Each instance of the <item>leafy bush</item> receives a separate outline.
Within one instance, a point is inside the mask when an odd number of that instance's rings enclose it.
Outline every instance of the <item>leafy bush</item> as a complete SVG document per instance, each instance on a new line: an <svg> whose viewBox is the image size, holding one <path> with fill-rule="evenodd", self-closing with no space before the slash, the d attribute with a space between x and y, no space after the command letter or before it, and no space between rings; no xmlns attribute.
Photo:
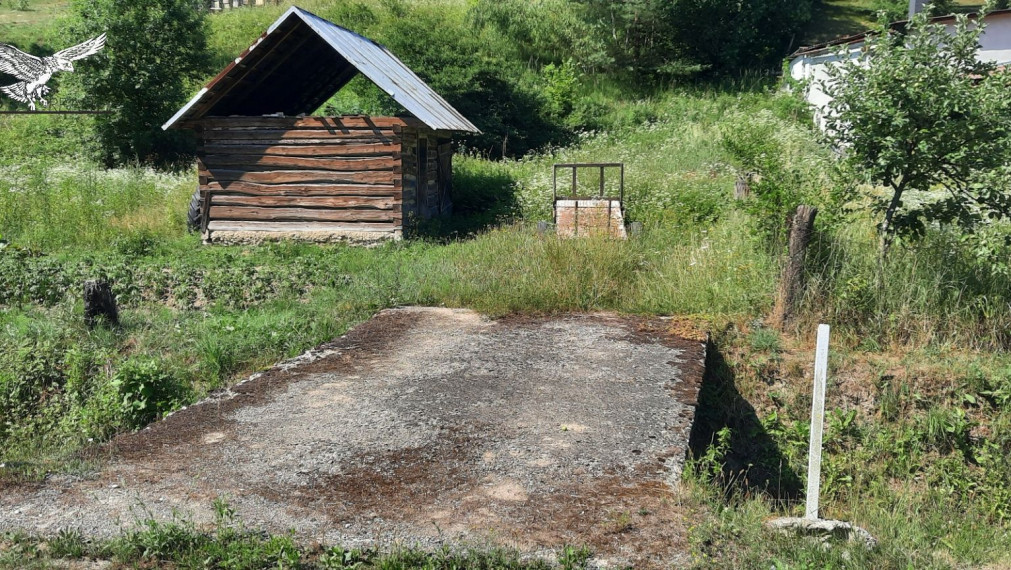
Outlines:
<svg viewBox="0 0 1011 570"><path fill-rule="evenodd" d="M123 427L130 429L136 429L143 426L185 402L187 396L185 388L172 370L171 366L157 359L149 358L135 358L122 362L112 377L109 388L115 392L120 402L120 415Z"/></svg>
<svg viewBox="0 0 1011 570"><path fill-rule="evenodd" d="M726 122L721 129L723 147L734 159L740 169L739 176L750 183L751 199L743 201L743 207L753 215L758 231L773 246L785 245L792 216L797 206L804 204L818 206L831 182L825 175L831 168L827 157L809 145L810 136L791 123L778 119L768 110L752 115L736 115Z"/></svg>
<svg viewBox="0 0 1011 570"><path fill-rule="evenodd" d="M49 341L37 339L24 339L16 344L0 348L0 434L17 423L35 415L47 400L58 393L64 381L61 363L54 346Z"/></svg>

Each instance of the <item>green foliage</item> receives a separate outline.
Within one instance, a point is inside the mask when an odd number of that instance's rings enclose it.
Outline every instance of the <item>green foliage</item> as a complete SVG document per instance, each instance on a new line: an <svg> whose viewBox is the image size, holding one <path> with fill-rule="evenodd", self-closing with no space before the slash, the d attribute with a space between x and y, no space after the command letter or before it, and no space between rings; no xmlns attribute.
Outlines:
<svg viewBox="0 0 1011 570"><path fill-rule="evenodd" d="M802 204L817 206L822 202L824 189L832 184L825 174L830 170L830 161L824 153L812 152L808 142L809 134L801 132L790 122L779 119L767 110L752 116L742 116L723 125L721 131L722 145L738 165L739 177L750 185L751 198L742 202L742 207L754 217L759 234L773 247L783 247L786 243L792 217L797 207Z"/></svg>
<svg viewBox="0 0 1011 570"><path fill-rule="evenodd" d="M535 65L559 65L568 62L585 71L596 71L608 68L613 64L613 59L608 52L602 30L594 21L587 4L565 0L547 0L540 2L531 2L523 0L477 0L469 12L469 19L479 28L493 30L505 38L507 49L514 51L516 59Z"/></svg>
<svg viewBox="0 0 1011 570"><path fill-rule="evenodd" d="M143 246L144 241L179 234L184 228L185 204L196 182L188 175L160 174L149 169L135 168L103 170L95 166L84 164L72 169L49 159L18 159L17 165L8 167L5 177L0 178L0 227L9 239L25 247L53 249L64 247L94 248L108 246L112 241L122 248Z"/></svg>
<svg viewBox="0 0 1011 570"><path fill-rule="evenodd" d="M868 60L849 59L829 70L834 81L825 86L832 98L827 124L833 143L844 149L847 162L870 181L890 189L886 196L852 185L847 198L858 195L881 217L882 255L886 252L893 237L920 238L931 223L956 225L969 230L1006 216L1011 208L1011 196L1005 191L1011 176L1006 164L1011 154L1011 100L1006 96L1011 78L993 63L976 60L982 26L970 25L967 17L959 16L953 36L940 24L931 24L923 13L914 19L905 34L886 29L868 40Z"/></svg>
<svg viewBox="0 0 1011 570"><path fill-rule="evenodd" d="M35 415L45 405L46 401L58 393L64 381L62 369L63 365L52 342L46 339L21 339L17 342L0 348L0 434L12 429L21 422Z"/></svg>
<svg viewBox="0 0 1011 570"><path fill-rule="evenodd" d="M808 0L746 0L738 2L719 0L668 1L662 0L623 0L619 1L589 0L586 3L593 21L597 23L618 66L656 77L678 77L708 71L719 73L774 66L785 56L794 36L810 20L812 3Z"/></svg>
<svg viewBox="0 0 1011 570"><path fill-rule="evenodd" d="M448 25L440 13L415 9L406 17L386 19L374 32L381 41L459 111L481 129L482 133L465 137L464 144L483 154L493 156L521 156L533 149L566 140L567 132L561 122L552 120L547 103L528 78L524 67L518 62L508 60L489 50L480 37L461 28Z"/></svg>
<svg viewBox="0 0 1011 570"><path fill-rule="evenodd" d="M184 387L171 370L171 366L157 359L142 358L127 360L120 365L112 377L109 386L116 394L120 401L120 411L123 426L129 429L136 429L149 423L164 413L170 411L187 400Z"/></svg>
<svg viewBox="0 0 1011 570"><path fill-rule="evenodd" d="M102 162L108 165L128 163L152 164L161 166L178 164L192 156L193 147L190 137L177 131L165 132L160 128L186 100L191 82L201 79L209 72L204 12L200 0L160 0L145 2L121 2L117 0L76 0L73 5L76 18L70 30L70 37L84 39L107 33L107 45L99 54L82 62L77 77L80 103L88 108L108 108L114 113L96 118L96 129Z"/></svg>

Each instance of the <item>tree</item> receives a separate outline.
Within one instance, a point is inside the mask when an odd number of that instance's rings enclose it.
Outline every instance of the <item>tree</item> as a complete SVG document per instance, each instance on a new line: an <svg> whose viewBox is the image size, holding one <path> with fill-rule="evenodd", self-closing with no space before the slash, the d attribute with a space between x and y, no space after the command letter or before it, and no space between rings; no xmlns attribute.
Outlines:
<svg viewBox="0 0 1011 570"><path fill-rule="evenodd" d="M827 131L831 140L843 153L847 163L874 184L889 190L884 196L870 189L860 192L880 218L881 259L885 258L895 236L914 238L922 235L928 224L952 224L970 229L987 221L1006 217L1011 209L1011 92L1011 76L995 64L978 60L979 39L984 27L985 9L973 23L964 15L958 17L952 34L943 25L930 23L927 14L919 13L903 31L883 26L867 39L865 58L847 59L831 69L824 89L833 99L829 105Z"/></svg>
<svg viewBox="0 0 1011 570"><path fill-rule="evenodd" d="M596 26L610 49L613 58L619 67L658 77L685 75L701 72L722 73L776 66L795 44L795 36L811 18L812 0L630 0L578 0L587 7L587 15Z"/></svg>
<svg viewBox="0 0 1011 570"><path fill-rule="evenodd" d="M107 32L107 47L96 56L82 62L81 73L76 74L81 104L94 108L107 108L113 114L98 116L96 125L103 161L108 165L131 162L164 166L179 162L192 154L192 143L186 135L177 131L165 132L160 128L184 103L196 81L206 77L210 59L206 44L205 11L201 0L146 0L142 2L128 2L120 0L75 0L73 6L76 16L69 33L77 38L88 38Z"/></svg>

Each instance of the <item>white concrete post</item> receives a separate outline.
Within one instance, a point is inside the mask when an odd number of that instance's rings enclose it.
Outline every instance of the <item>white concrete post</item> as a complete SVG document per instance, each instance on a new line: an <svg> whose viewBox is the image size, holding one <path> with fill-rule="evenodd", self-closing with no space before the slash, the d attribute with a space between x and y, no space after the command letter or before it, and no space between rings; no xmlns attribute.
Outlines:
<svg viewBox="0 0 1011 570"><path fill-rule="evenodd" d="M829 337L830 326L822 323L818 328L814 375L814 382L810 432L808 474L805 519L818 520L820 485L821 455L823 434L825 393L827 376Z"/></svg>

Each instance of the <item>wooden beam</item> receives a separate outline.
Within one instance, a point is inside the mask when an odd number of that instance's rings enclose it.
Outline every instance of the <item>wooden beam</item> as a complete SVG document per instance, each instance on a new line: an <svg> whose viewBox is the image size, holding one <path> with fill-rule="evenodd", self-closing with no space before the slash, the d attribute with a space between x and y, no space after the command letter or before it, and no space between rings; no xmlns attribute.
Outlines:
<svg viewBox="0 0 1011 570"><path fill-rule="evenodd" d="M216 206L212 205L210 209L210 219L215 220L267 221L308 221L331 222L395 222L400 220L401 216L399 212L387 210L341 209L276 208L247 207L233 206Z"/></svg>
<svg viewBox="0 0 1011 570"><path fill-rule="evenodd" d="M331 131L323 128L303 129L292 130L286 129L208 130L203 133L203 138L208 141L224 141L237 139L250 140L329 139L335 138L346 139L370 139L374 140L393 139L395 134L390 130L375 131L370 129L349 130L345 132Z"/></svg>
<svg viewBox="0 0 1011 570"><path fill-rule="evenodd" d="M202 124L207 130L269 128L290 130L301 129L374 129L392 130L396 126L403 126L412 122L421 123L417 119L394 117L376 117L364 116L355 116L323 117L318 116L308 117L256 117L240 116L218 117L206 117L200 120Z"/></svg>
<svg viewBox="0 0 1011 570"><path fill-rule="evenodd" d="M221 139L205 142L205 144L224 144L237 146L242 145L275 146L303 146L307 145L320 146L344 146L364 144L382 144L393 145L398 143L398 139L383 137L352 137L344 138L332 137L322 138L311 139L293 138L247 138Z"/></svg>
<svg viewBox="0 0 1011 570"><path fill-rule="evenodd" d="M222 182L233 181L272 184L313 183L332 184L387 184L392 186L394 178L393 172L386 171L347 172L302 170L298 171L267 171L257 172L242 170L210 169L209 178Z"/></svg>
<svg viewBox="0 0 1011 570"><path fill-rule="evenodd" d="M400 145L386 142L356 144L351 141L331 141L323 145L294 145L230 144L223 142L206 143L203 147L202 154L255 155L290 156L319 157L346 156L373 156L390 155L396 157L400 152Z"/></svg>
<svg viewBox="0 0 1011 570"><path fill-rule="evenodd" d="M334 223L318 222L314 223L298 222L271 222L243 221L222 221L211 221L207 229L211 231L252 231L275 232L362 232L391 233L400 229L401 225L394 223Z"/></svg>
<svg viewBox="0 0 1011 570"><path fill-rule="evenodd" d="M271 196L253 196L213 194L211 204L213 206L285 207L345 209L350 208L365 208L379 210L389 210L394 208L397 202L393 197L363 197L359 196L327 197Z"/></svg>
<svg viewBox="0 0 1011 570"><path fill-rule="evenodd" d="M348 159L262 156L244 155L228 155L208 154L202 157L205 165L212 170L216 168L236 167L246 169L253 166L268 167L282 167L303 168L313 170L346 171L393 171L397 161L392 158L370 158Z"/></svg>
<svg viewBox="0 0 1011 570"><path fill-rule="evenodd" d="M277 196L386 196L396 198L398 191L395 185L323 184L280 184L276 185L251 183L238 181L224 182L211 180L207 185L208 189L217 192L237 193L246 195Z"/></svg>

